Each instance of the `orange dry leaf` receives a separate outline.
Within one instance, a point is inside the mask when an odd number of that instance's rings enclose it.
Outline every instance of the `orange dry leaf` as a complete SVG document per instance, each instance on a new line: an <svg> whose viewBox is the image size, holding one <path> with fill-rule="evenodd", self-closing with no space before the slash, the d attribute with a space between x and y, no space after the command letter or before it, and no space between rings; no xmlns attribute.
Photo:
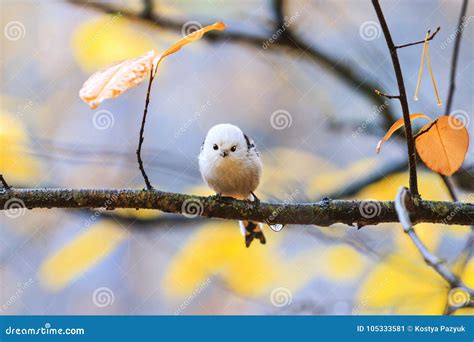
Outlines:
<svg viewBox="0 0 474 342"><path fill-rule="evenodd" d="M183 46L199 39L207 32L213 30L225 30L225 25L221 21L217 23L207 26L188 35L178 41L162 53L158 54L154 49L141 56L116 63L101 70L93 74L84 84L79 93L80 98L89 105L92 109L97 108L102 101L106 99L117 97L127 90L137 85L143 81L147 74L153 70L153 77L159 64L163 58L180 50Z"/></svg>
<svg viewBox="0 0 474 342"><path fill-rule="evenodd" d="M376 149L377 155L380 151L382 143L388 140L396 130L403 126L404 126L404 119L402 118L398 120L390 127L390 128L385 135L378 143ZM422 113L417 113L415 114L411 114L410 116L410 120L413 120L422 117L426 119L431 122L431 120L429 117Z"/></svg>
<svg viewBox="0 0 474 342"><path fill-rule="evenodd" d="M420 157L427 166L432 170L446 176L450 176L460 168L464 161L469 145L469 135L463 123L459 119L448 116L443 116L431 123L426 125L420 130L420 134L416 139L416 148Z"/></svg>

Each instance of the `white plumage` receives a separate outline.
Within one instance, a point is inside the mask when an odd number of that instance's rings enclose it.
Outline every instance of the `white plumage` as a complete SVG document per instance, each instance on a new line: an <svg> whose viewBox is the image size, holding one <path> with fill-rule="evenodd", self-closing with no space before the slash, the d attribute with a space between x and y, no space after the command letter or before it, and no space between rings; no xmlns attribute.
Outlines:
<svg viewBox="0 0 474 342"><path fill-rule="evenodd" d="M257 150L253 141L247 136L242 131L239 127L231 124L218 124L210 129L202 145L199 157L199 168L203 179L209 187L219 195L233 197L239 199L253 199L253 191L258 187L262 171L262 164ZM265 239L261 230L262 225L251 222L243 222L240 224L242 232L246 237L246 245L249 246L253 238L258 238L261 243L265 243Z"/></svg>

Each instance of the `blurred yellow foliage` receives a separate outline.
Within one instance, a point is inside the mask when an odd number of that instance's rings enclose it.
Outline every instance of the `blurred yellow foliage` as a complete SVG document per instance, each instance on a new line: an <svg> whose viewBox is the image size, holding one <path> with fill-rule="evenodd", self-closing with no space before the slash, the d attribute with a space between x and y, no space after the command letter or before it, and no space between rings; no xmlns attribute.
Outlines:
<svg viewBox="0 0 474 342"><path fill-rule="evenodd" d="M132 208L120 208L114 210L114 215L115 215L126 218L132 218L142 220L151 220L160 216L162 212L158 210L150 209L141 209L137 210Z"/></svg>
<svg viewBox="0 0 474 342"><path fill-rule="evenodd" d="M365 257L362 254L355 250L351 246L339 244L328 248L318 256L318 266L321 270L322 274L329 279L336 282L353 280L360 276L367 264Z"/></svg>
<svg viewBox="0 0 474 342"><path fill-rule="evenodd" d="M74 34L72 41L72 47L74 56L79 64L85 72L92 72L114 62L134 57L153 49L153 41L137 31L130 28L130 22L119 15L107 15L100 18L87 21L80 26Z"/></svg>
<svg viewBox="0 0 474 342"><path fill-rule="evenodd" d="M416 259L408 258L404 255L394 254L378 264L370 274L362 286L357 296L354 313L359 314L443 314L447 303L447 297L449 290L448 284L431 268L425 264L421 255Z"/></svg>
<svg viewBox="0 0 474 342"><path fill-rule="evenodd" d="M34 186L39 177L39 164L28 152L29 138L26 130L19 119L3 111L0 111L0 169L6 180L13 185L21 184Z"/></svg>
<svg viewBox="0 0 474 342"><path fill-rule="evenodd" d="M112 252L126 237L127 233L114 222L103 220L92 226L85 231L45 260L42 264L40 268L39 274L42 284L49 289L55 291L60 290L103 259Z"/></svg>
<svg viewBox="0 0 474 342"><path fill-rule="evenodd" d="M299 289L315 276L318 272L315 266L315 253L308 251L289 257L280 254L278 248L285 232L273 233L267 228L268 241L266 245L254 244L249 248L245 247L243 236L239 233L238 222L222 221L207 224L200 228L174 257L165 276L163 286L166 293L172 297L183 297L190 294L211 276L217 276L234 292L239 295L254 297L267 294L276 287L284 287L293 292ZM308 269L315 269L315 273L307 272Z"/></svg>

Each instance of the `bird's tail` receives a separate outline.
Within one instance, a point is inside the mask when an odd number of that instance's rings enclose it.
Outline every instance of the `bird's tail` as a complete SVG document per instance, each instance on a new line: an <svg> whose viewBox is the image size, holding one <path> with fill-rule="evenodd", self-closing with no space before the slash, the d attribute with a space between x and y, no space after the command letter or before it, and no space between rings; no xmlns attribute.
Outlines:
<svg viewBox="0 0 474 342"><path fill-rule="evenodd" d="M256 238L260 241L261 244L266 244L266 240L262 230L263 225L260 223L255 223L251 221L239 221L239 225L241 230L241 232L245 237L245 241L246 247L249 247L253 240Z"/></svg>

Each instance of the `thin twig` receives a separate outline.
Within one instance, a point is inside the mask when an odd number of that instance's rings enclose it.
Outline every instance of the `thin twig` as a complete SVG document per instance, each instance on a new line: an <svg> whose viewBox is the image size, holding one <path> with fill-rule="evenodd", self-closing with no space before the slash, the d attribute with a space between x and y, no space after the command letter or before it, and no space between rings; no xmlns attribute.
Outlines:
<svg viewBox="0 0 474 342"><path fill-rule="evenodd" d="M452 102L454 94L455 88L455 81L457 66L460 47L461 38L463 30L462 28L463 20L465 16L467 9L468 0L464 0L462 6L461 11L458 22L457 29L457 35L455 39L450 71L450 83L446 105L446 115L448 115L451 111Z"/></svg>
<svg viewBox="0 0 474 342"><path fill-rule="evenodd" d="M150 77L148 85L143 116L139 136L139 141L137 151L136 151L139 168L141 172L148 190L152 190L153 188L143 166L143 162L141 156L141 152L142 146L144 139L144 131L146 120L150 98L151 88L154 78L154 73L152 69L150 72Z"/></svg>
<svg viewBox="0 0 474 342"><path fill-rule="evenodd" d="M390 95L383 93L376 89L375 92L378 96L384 97L390 99L400 99L400 95Z"/></svg>
<svg viewBox="0 0 474 342"><path fill-rule="evenodd" d="M200 216L211 218L220 218L230 220L247 220L272 224L294 224L328 226L335 223L363 226L389 222L399 222L393 201L339 200L325 199L321 201L312 203L278 204L261 202L257 207L252 201L243 201L225 197L219 199L214 196L207 197L167 192L156 190L106 189L20 189L14 188L0 194L0 209L4 207L7 202L13 198L23 201L25 207L30 209L39 208L105 208L111 210L118 208L153 209L195 217ZM474 203L433 201L418 200L412 209L412 222L442 223L457 225L470 225L474 223ZM453 212L457 213L448 219L447 215Z"/></svg>
<svg viewBox="0 0 474 342"><path fill-rule="evenodd" d="M0 174L0 182L1 182L4 189L6 190L10 190L11 188L4 178L2 174Z"/></svg>
<svg viewBox="0 0 474 342"><path fill-rule="evenodd" d="M399 90L399 98L403 112L404 124L406 135L408 155L409 165L409 181L411 194L416 197L419 197L417 181L416 158L415 146L410 119L410 114L407 99L403 77L396 47L395 46L389 29L378 0L372 0L373 5L381 26L390 54L396 77Z"/></svg>
<svg viewBox="0 0 474 342"><path fill-rule="evenodd" d="M401 223L405 233L407 233L422 256L427 264L435 270L441 277L447 281L452 288L462 288L468 292L472 297L474 294L474 290L466 286L438 257L431 253L420 239L413 228L409 213L406 205L407 201L411 201L407 188L401 187L399 190L395 199L395 208L397 212L400 223Z"/></svg>
<svg viewBox="0 0 474 342"><path fill-rule="evenodd" d="M397 46L394 47L397 49L399 49L407 47L416 45L425 43L425 41L424 39L416 42L401 45ZM434 33L425 40L428 41L429 41L433 39L437 34L440 31L441 27L438 27ZM430 32L429 30L428 33Z"/></svg>

